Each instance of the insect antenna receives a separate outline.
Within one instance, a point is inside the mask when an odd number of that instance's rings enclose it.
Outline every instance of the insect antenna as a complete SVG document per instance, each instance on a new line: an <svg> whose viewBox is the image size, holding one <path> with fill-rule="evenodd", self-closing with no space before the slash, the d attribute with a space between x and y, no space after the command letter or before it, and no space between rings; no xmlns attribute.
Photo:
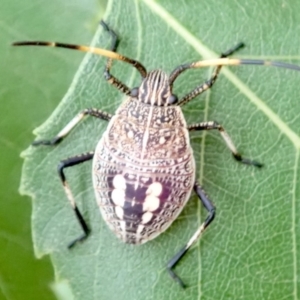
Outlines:
<svg viewBox="0 0 300 300"><path fill-rule="evenodd" d="M86 52L92 53L95 54L116 60L119 60L127 63L132 65L132 66L136 68L143 78L145 78L147 74L146 68L139 62L135 60L122 55L115 52L100 48L92 47L81 45L69 44L56 42L36 41L23 41L19 42L16 42L11 45L14 46L36 46L57 47L64 48Z"/></svg>
<svg viewBox="0 0 300 300"><path fill-rule="evenodd" d="M300 66L292 64L277 61L261 60L244 59L222 58L216 59L211 59L199 61L178 66L170 75L169 80L171 86L172 86L177 77L183 72L189 69L206 67L217 66L227 66L248 65L254 65L271 66L280 68L291 69L296 71L300 71Z"/></svg>

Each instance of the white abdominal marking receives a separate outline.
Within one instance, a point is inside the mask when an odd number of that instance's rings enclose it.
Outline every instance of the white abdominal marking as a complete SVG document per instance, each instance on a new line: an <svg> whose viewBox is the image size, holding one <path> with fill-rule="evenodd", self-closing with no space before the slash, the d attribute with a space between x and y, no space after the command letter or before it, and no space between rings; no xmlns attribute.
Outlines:
<svg viewBox="0 0 300 300"><path fill-rule="evenodd" d="M115 189L113 189L111 196L112 201L116 204L115 211L117 217L122 220L124 216L124 212L123 208L125 203L125 198L126 182L125 178L120 174L117 174L113 179L113 185Z"/></svg>
<svg viewBox="0 0 300 300"><path fill-rule="evenodd" d="M161 194L162 190L162 184L158 182L155 182L151 184L148 188L146 192L146 195L159 196Z"/></svg>
<svg viewBox="0 0 300 300"><path fill-rule="evenodd" d="M115 212L117 216L119 219L123 219L124 211L122 207L118 206L115 207Z"/></svg>
<svg viewBox="0 0 300 300"><path fill-rule="evenodd" d="M146 224L147 223L152 219L153 215L151 212L147 212L143 214L142 217L142 224Z"/></svg>
<svg viewBox="0 0 300 300"><path fill-rule="evenodd" d="M147 223L151 220L153 216L152 212L159 208L160 204L160 200L158 197L162 192L162 187L161 183L157 182L153 182L148 188L146 192L146 197L143 203L143 211L145 211L145 212L142 216L142 222L143 224Z"/></svg>
<svg viewBox="0 0 300 300"><path fill-rule="evenodd" d="M143 212L146 212L142 216L141 224L137 228L136 234L139 236L143 230L145 226L141 225L150 222L153 217L153 213L152 212L158 209L160 205L160 201L159 197L163 191L163 187L161 183L157 182L153 182L153 183L149 185L148 189L146 191L146 196L143 202ZM111 194L111 198L113 202L116 206L115 207L115 213L118 219L123 220L124 218L124 211L125 199L126 181L122 174L117 174L113 179L112 184L114 188ZM124 220L122 225L124 234L126 230L126 226ZM135 184L135 189L137 189L139 185L137 180ZM136 204L133 197L132 207Z"/></svg>
<svg viewBox="0 0 300 300"><path fill-rule="evenodd" d="M143 211L154 211L159 207L160 203L160 199L154 196L150 195L146 197L144 202L143 205Z"/></svg>

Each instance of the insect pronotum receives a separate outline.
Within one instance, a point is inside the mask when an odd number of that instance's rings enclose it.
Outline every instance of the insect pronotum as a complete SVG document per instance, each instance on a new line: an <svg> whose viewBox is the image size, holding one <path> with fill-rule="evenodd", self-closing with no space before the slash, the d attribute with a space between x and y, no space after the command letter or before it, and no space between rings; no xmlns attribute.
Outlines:
<svg viewBox="0 0 300 300"><path fill-rule="evenodd" d="M183 247L167 264L167 269L172 278L184 287L184 283L174 271L176 265L188 250L198 239L215 217L215 207L195 178L195 164L189 140L189 131L218 130L236 160L245 164L261 167L260 163L241 156L227 133L219 123L212 121L187 125L180 107L212 87L217 78L222 66L253 65L271 66L300 71L300 66L275 61L244 59L232 59L226 58L244 46L242 42L222 54L220 58L194 62L181 65L174 69L169 76L162 70L147 71L141 63L116 52L118 41L117 35L101 20L101 24L112 38L111 50L107 50L99 48L61 43L37 41L15 42L13 46L46 46L67 48L97 54L108 58L104 72L105 79L120 91L128 96L113 115L94 108L84 109L76 116L51 140L40 140L33 142L33 146L44 145L55 145L61 142L78 123L87 115L108 121L108 127L93 151L78 155L62 160L58 166L58 172L68 199L82 228L83 233L69 244L69 249L87 237L90 231L88 226L77 206L65 176L64 169L93 159L93 181L96 198L103 217L107 224L124 243L141 244L153 239L169 227L183 209L193 189L208 213L206 219ZM173 85L178 76L185 71L194 68L210 67L215 66L212 77L179 99L172 93ZM138 88L129 88L110 73L112 60L121 60L133 66L141 74L142 82Z"/></svg>

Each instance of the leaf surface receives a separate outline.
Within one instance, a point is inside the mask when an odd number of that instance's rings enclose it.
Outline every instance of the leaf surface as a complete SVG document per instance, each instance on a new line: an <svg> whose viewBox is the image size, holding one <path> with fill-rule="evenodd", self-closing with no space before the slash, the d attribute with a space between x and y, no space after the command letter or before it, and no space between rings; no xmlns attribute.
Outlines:
<svg viewBox="0 0 300 300"><path fill-rule="evenodd" d="M299 168L300 122L299 87L300 73L272 68L243 66L224 69L213 89L185 106L183 110L188 124L214 119L224 126L241 152L246 156L265 163L265 167L260 170L235 163L218 132L192 133L191 138L197 164L197 177L218 209L216 218L202 238L176 267L176 271L189 287L183 291L169 277L165 268L166 263L189 239L207 215L195 196L191 198L181 215L166 232L154 240L141 246L123 245L109 230L100 215L94 199L90 162L67 170L66 175L78 204L92 230L91 237L70 251L65 246L81 232L56 174L57 163L62 159L94 149L107 124L92 118L86 119L57 147L30 148L24 153L25 161L22 182L22 191L33 196L33 230L36 255L51 254L57 276L68 280L76 299L297 299L299 295L299 208ZM248 47L237 53L237 57L277 59L299 63L299 42L296 37L300 27L296 20L300 4L293 0L282 3L249 1L243 5L229 1L211 1L203 3L196 1L159 1L146 0L142 1L110 1L104 19L121 37L118 52L140 61L149 69L161 68L168 72L183 63L216 57L242 40ZM113 113L125 97L106 83L103 77L105 58L86 54L65 97L47 121L35 131L39 138L51 138L83 108L94 107ZM175 84L175 92L181 97L207 78L212 70L187 71ZM128 65L115 61L112 73L132 88L140 83L139 74ZM99 28L91 45L108 48L110 40L106 32Z"/></svg>
<svg viewBox="0 0 300 300"><path fill-rule="evenodd" d="M0 5L0 28L1 34L0 41L0 101L1 105L0 120L0 299L11 300L51 300L55 299L50 287L50 282L53 282L53 269L48 256L38 261L34 255L32 242L30 221L31 209L31 199L20 195L18 191L23 160L19 154L25 149L33 138L32 130L46 118L58 103L68 87L82 57L76 53L71 58L68 52L63 53L40 51L36 56L31 50L37 50L11 47L12 42L19 40L38 38L65 40L71 41L79 37L82 42L91 40L94 31L91 27L96 29L99 11L99 4L96 5L96 0L69 0L63 1L27 0L19 1L1 0Z"/></svg>

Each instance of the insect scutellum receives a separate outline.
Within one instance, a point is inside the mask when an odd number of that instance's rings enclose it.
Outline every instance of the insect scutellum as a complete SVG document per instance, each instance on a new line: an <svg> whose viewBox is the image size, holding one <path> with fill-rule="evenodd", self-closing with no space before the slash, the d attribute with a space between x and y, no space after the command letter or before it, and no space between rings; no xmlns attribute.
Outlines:
<svg viewBox="0 0 300 300"><path fill-rule="evenodd" d="M180 277L174 272L174 268L195 241L197 241L203 232L215 217L215 207L195 178L195 162L189 140L189 131L218 130L235 159L239 162L261 168L261 163L242 157L224 128L216 120L187 125L180 107L212 87L218 76L222 66L255 65L272 66L300 71L300 66L274 61L243 59L233 59L227 58L245 45L241 43L221 54L220 58L183 64L174 69L169 76L163 70L155 70L148 72L140 62L117 53L118 37L102 20L101 25L110 35L112 39L110 50L85 46L39 41L15 42L13 46L46 46L67 48L97 54L108 58L104 71L104 77L109 83L128 96L113 115L95 108L82 109L52 140L38 140L33 142L33 146L44 145L55 145L61 142L84 117L89 115L109 122L108 127L94 150L62 160L58 166L58 172L68 199L82 228L83 233L69 244L69 249L87 237L90 231L88 226L77 206L65 176L64 169L93 159L93 181L96 199L103 217L108 225L123 242L135 244L144 243L154 238L169 227L182 210L189 198L193 190L209 214L194 234L183 247L167 264L168 273L183 287L185 286ZM215 66L212 77L179 99L172 92L174 82L182 72L194 68L208 67ZM130 88L110 73L112 60L119 60L132 65L141 74L142 82L139 87Z"/></svg>

